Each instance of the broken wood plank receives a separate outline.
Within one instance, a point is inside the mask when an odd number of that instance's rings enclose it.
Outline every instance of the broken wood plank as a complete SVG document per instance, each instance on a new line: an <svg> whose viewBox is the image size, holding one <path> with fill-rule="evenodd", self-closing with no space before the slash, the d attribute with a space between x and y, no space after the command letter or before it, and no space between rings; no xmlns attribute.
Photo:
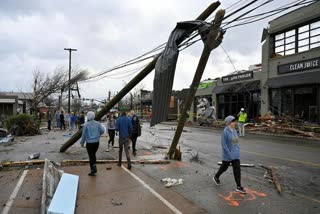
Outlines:
<svg viewBox="0 0 320 214"><path fill-rule="evenodd" d="M171 162L168 160L131 160L131 163L149 164L168 164ZM63 166L72 165L80 164L84 164L89 163L89 160L63 160L62 163ZM118 163L118 160L97 160L96 164L105 164ZM126 163L128 161L124 160L123 159L122 163Z"/></svg>
<svg viewBox="0 0 320 214"><path fill-rule="evenodd" d="M18 166L33 165L44 164L45 161L43 160L29 160L27 161L11 161L3 162L0 164L4 167L13 167Z"/></svg>
<svg viewBox="0 0 320 214"><path fill-rule="evenodd" d="M265 178L270 179L271 177L271 180L280 195L282 193L282 189L280 184L279 181L277 174L275 173L273 168L268 167L261 165L263 164L258 164L261 168L265 169L269 175L270 176L266 176L265 174Z"/></svg>
<svg viewBox="0 0 320 214"><path fill-rule="evenodd" d="M245 167L255 167L255 164L242 164L241 162L240 166ZM222 165L222 162L218 162L218 165ZM230 163L230 166L232 166L232 163Z"/></svg>

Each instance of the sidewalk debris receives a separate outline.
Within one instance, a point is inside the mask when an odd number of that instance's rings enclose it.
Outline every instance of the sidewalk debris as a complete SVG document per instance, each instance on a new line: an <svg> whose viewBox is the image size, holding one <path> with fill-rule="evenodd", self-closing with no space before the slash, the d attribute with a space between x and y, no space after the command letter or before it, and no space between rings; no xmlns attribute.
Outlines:
<svg viewBox="0 0 320 214"><path fill-rule="evenodd" d="M158 149L156 148L161 149L168 149L168 147L156 145L153 145L152 148L154 149Z"/></svg>
<svg viewBox="0 0 320 214"><path fill-rule="evenodd" d="M115 206L120 206L124 203L120 202L119 202L115 200L112 198L111 201L112 205Z"/></svg>
<svg viewBox="0 0 320 214"><path fill-rule="evenodd" d="M67 173L63 173L60 180L53 197L48 209L48 214L65 214L74 213L75 211L76 206L77 194L79 183L79 177L80 176Z"/></svg>
<svg viewBox="0 0 320 214"><path fill-rule="evenodd" d="M184 180L182 179L177 179L165 178L160 180L162 181L160 182L166 183L164 186L168 188L174 186L183 184Z"/></svg>
<svg viewBox="0 0 320 214"><path fill-rule="evenodd" d="M3 143L14 142L14 137L13 136L9 134L10 135L8 135L5 137L1 137L0 139L0 143Z"/></svg>
<svg viewBox="0 0 320 214"><path fill-rule="evenodd" d="M264 174L264 178L268 179L268 180L274 184L276 189L277 189L278 193L281 194L282 190L281 186L279 182L278 176L277 175L272 168L264 166L261 164L259 164L260 167L266 170L266 173Z"/></svg>
<svg viewBox="0 0 320 214"><path fill-rule="evenodd" d="M43 176L42 190L41 207L41 214L43 214L47 213L47 210L50 204L61 177L64 171L56 169L53 165L48 159L45 159L45 162Z"/></svg>
<svg viewBox="0 0 320 214"><path fill-rule="evenodd" d="M29 160L34 159L38 159L40 157L40 153L34 153L36 154L29 155L28 159L29 157Z"/></svg>
<svg viewBox="0 0 320 214"><path fill-rule="evenodd" d="M241 162L240 166L245 167L255 167L255 164L242 164ZM222 165L222 162L218 162L218 165ZM230 163L230 167L232 164L233 163Z"/></svg>

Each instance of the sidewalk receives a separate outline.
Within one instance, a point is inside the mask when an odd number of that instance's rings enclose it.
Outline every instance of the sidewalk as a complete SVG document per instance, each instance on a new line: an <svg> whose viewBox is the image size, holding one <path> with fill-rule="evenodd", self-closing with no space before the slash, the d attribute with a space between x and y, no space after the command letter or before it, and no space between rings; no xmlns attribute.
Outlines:
<svg viewBox="0 0 320 214"><path fill-rule="evenodd" d="M76 213L140 213L205 213L204 210L172 190L166 188L159 182L147 176L139 170L133 165L132 171L128 171L124 166L119 167L115 164L102 164L98 166L98 172L97 176L91 177L87 175L88 169L87 165L81 166L63 167L64 172L75 174L80 176L78 193L77 198ZM28 171L21 185L10 209L9 213L19 213L32 214L40 212L42 176L43 169L32 169ZM16 186L24 170L17 170L13 171L0 171L1 180L0 187L1 191L0 196L0 202L3 206L0 207L1 213L9 198ZM111 166L111 170L106 170L107 166Z"/></svg>

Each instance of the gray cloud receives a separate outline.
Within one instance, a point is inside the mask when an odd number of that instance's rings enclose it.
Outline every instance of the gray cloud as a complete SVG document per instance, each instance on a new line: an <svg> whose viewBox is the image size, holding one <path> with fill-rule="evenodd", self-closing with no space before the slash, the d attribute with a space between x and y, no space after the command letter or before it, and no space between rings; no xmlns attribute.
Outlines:
<svg viewBox="0 0 320 214"><path fill-rule="evenodd" d="M138 0L134 1L126 0L113 1L93 0L89 1L39 0L1 0L0 5L0 76L0 91L23 90L31 92L32 74L35 69L50 73L57 67L68 65L68 53L62 49L68 47L77 48L78 52L73 52L72 62L73 66L86 68L92 73L96 73L114 66L139 55L165 42L178 21L192 20L212 2L208 0L201 1L193 0L182 1L174 0ZM260 53L261 47L260 40L262 28L267 26L267 19L258 23L228 30L225 37L223 44L238 69L247 69L250 64L258 63L260 59ZM201 53L203 45L199 42L180 54L174 85L175 90L190 86ZM108 90L119 91L123 85L123 81L129 82L133 75L120 79L112 79L106 78L100 81L84 83L81 84L82 94L87 97L100 97L105 96ZM219 48L212 53L205 73L203 78L212 78L230 73L233 69L223 51ZM153 73L143 81L148 89L152 89ZM226 8L237 0L228 1L223 0L221 8ZM261 9L263 11L279 6L279 2ZM281 1L282 5L289 1Z"/></svg>

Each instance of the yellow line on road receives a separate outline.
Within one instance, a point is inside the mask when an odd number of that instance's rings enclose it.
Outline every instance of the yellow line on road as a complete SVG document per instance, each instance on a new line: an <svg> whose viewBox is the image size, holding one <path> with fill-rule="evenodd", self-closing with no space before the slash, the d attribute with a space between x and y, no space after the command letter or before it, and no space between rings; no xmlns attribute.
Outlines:
<svg viewBox="0 0 320 214"><path fill-rule="evenodd" d="M319 163L315 163L303 161L287 158L283 157L279 157L277 156L264 154L256 152L247 151L245 150L241 150L241 152L250 153L248 154L253 154L261 156L273 158L282 160L294 162L303 164L308 165L310 165L320 167L320 164Z"/></svg>

